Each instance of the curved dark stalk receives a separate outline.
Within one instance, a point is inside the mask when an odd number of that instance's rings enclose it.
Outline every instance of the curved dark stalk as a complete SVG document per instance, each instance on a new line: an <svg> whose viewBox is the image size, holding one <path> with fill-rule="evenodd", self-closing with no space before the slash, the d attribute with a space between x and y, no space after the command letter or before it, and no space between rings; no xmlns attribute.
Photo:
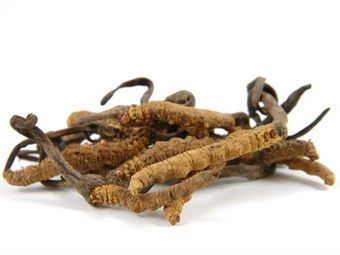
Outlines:
<svg viewBox="0 0 340 255"><path fill-rule="evenodd" d="M97 175L84 175L84 176L77 171L63 158L61 154L58 150L53 144L49 138L41 129L36 126L38 119L34 114L29 114L26 119L16 115L12 117L10 122L12 127L18 132L32 140L34 140L44 151L49 158L53 160L58 169L65 180L78 190L81 195L87 200L90 193L94 187L104 184L104 180L101 176Z"/></svg>
<svg viewBox="0 0 340 255"><path fill-rule="evenodd" d="M35 143L35 141L31 139L25 139L25 140L16 145L12 150L11 153L10 153L5 166L4 171L9 171L9 170L13 164L15 159L20 151L22 150L20 149L27 147L25 146L31 145Z"/></svg>
<svg viewBox="0 0 340 255"><path fill-rule="evenodd" d="M305 85L299 88L290 94L286 100L281 104L281 107L285 110L287 114L291 112L297 104L304 93L311 88L311 85L309 84L307 85ZM268 116L262 123L263 125L266 124L270 123L272 120L270 116Z"/></svg>
<svg viewBox="0 0 340 255"><path fill-rule="evenodd" d="M288 96L288 98L281 104L282 108L286 111L287 114L290 113L297 104L301 97L307 90L311 89L311 85L309 84L307 85L305 85L299 88Z"/></svg>
<svg viewBox="0 0 340 255"><path fill-rule="evenodd" d="M269 113L273 120L272 122L276 127L278 131L280 136L284 138L287 136L287 123L288 121L287 114L279 104L278 104L276 99L270 94L263 91L262 95L262 99L261 99L265 106L266 111Z"/></svg>
<svg viewBox="0 0 340 255"><path fill-rule="evenodd" d="M261 100L262 93L265 92L269 94L277 101L278 101L278 97L276 92L275 89L265 82L265 78L261 77L258 77L255 79L247 85L248 97L247 103L248 107L249 117L253 119L255 121L256 125L260 125L261 124L261 120L260 115L256 112L259 111L264 114L266 114L265 110L260 107L259 103Z"/></svg>
<svg viewBox="0 0 340 255"><path fill-rule="evenodd" d="M149 100L153 93L154 87L153 82L149 79L144 77L140 77L140 78L133 79L125 82L121 84L113 90L107 93L102 99L100 103L102 104L100 105L105 105L112 97L116 92L122 88L132 87L139 86L145 86L148 88L146 92L143 95L140 100L141 104L149 101Z"/></svg>
<svg viewBox="0 0 340 255"><path fill-rule="evenodd" d="M90 128L88 127L76 126L78 127L71 127L63 129L56 131L52 131L45 133L58 148L61 151L65 149L65 148L68 144L77 142L78 143L82 142L82 141L88 137L84 134L91 133ZM46 156L42 150L39 147L35 150L19 150L16 155L19 159L22 159L34 162L38 162L43 160ZM78 136L66 139L62 138L65 136L69 135L73 135L75 134L79 134ZM34 154L36 154L39 156L34 156ZM34 144L35 142L31 143Z"/></svg>
<svg viewBox="0 0 340 255"><path fill-rule="evenodd" d="M330 108L327 108L311 123L306 127L298 132L294 134L289 136L286 138L287 140L296 139L306 134L312 130L325 116L328 112L329 112Z"/></svg>

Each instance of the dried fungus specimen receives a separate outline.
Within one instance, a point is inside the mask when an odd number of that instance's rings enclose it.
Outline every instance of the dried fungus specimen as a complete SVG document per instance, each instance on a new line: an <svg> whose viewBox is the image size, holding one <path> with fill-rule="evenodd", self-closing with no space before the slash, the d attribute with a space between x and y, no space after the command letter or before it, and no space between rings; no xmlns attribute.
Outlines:
<svg viewBox="0 0 340 255"><path fill-rule="evenodd" d="M191 136L189 136L184 139L180 138L173 138L168 141L160 141L155 143L155 145L141 154L125 162L117 168L112 171L108 173L108 177L115 176L122 178L129 178L137 172L145 167L166 159L189 150L195 149L215 142L215 139L207 137L201 139Z"/></svg>
<svg viewBox="0 0 340 255"><path fill-rule="evenodd" d="M153 82L147 78L138 78L123 83L108 93L100 102L105 105L117 91L127 87L144 86L148 88L141 98L140 105L118 106L100 113L85 111L75 112L67 119L68 128L58 131L45 133L37 127L37 117L32 114L24 118L17 116L11 117L11 126L27 138L15 147L9 157L3 175L10 184L23 186L38 182L53 188L69 186L75 188L91 205L122 206L136 213L163 208L164 216L173 226L180 221L183 208L190 200L195 192L221 179L235 176L255 180L273 175L277 165L284 165L293 170L301 170L308 174L320 177L326 185L334 185L335 175L324 165L317 161L320 157L313 142L299 139L319 123L329 110L324 110L312 123L293 135L288 135L287 125L288 121L287 114L293 110L302 96L311 86L305 85L292 92L283 103L279 104L276 90L260 76L247 85L249 114L241 112L231 114L195 108L195 97L188 91L179 91L169 96L163 101L150 101L154 88ZM36 163L18 171L10 170L16 156ZM168 187L154 192L152 187L159 183L166 183ZM214 128L222 128L229 132L225 135L215 134ZM32 150L24 149L27 145L37 144L37 148ZM250 118L256 122L254 128L250 123ZM62 176L60 180L51 180L58 175ZM93 134L99 135L99 139L92 139Z"/></svg>
<svg viewBox="0 0 340 255"><path fill-rule="evenodd" d="M293 170L301 170L310 175L315 175L319 177L325 181L323 182L327 185L333 185L335 181L335 174L324 165L320 163L319 162L297 157L288 161L283 161L282 163L286 165L288 165L289 168Z"/></svg>
<svg viewBox="0 0 340 255"><path fill-rule="evenodd" d="M136 195L144 188L156 183L163 183L171 179L184 178L192 171L200 171L205 169L220 162L224 162L232 160L246 154L258 151L269 147L281 141L285 136L287 131L286 126L287 121L286 114L276 103L272 96L263 92L265 106L274 118L272 123L249 130L238 130L234 132L222 141L196 149L188 151L165 160L146 167L133 175L130 181L129 189L132 194Z"/></svg>
<svg viewBox="0 0 340 255"><path fill-rule="evenodd" d="M143 95L140 100L141 105L142 104L148 102L152 95L154 90L154 86L152 81L150 79L143 77L139 78L136 78L125 82L116 87L115 89L109 92L103 97L101 101L101 105L105 105L112 97L116 92L122 88L132 87L139 86L146 86L147 90ZM177 92L166 97L164 101L170 102L187 106L191 106L194 107L195 105L195 100L196 102L194 95L190 92L186 90L182 90Z"/></svg>
<svg viewBox="0 0 340 255"><path fill-rule="evenodd" d="M133 175L130 181L129 189L132 194L136 195L144 188L156 183L163 183L171 179L184 178L192 171L201 171L218 162L224 162L232 160L245 154L264 149L282 140L282 136L279 135L281 131L276 129L273 125L259 127L253 130L248 130L236 131L238 134L237 138L229 137L223 141L185 152L165 160L146 167Z"/></svg>
<svg viewBox="0 0 340 255"><path fill-rule="evenodd" d="M118 106L104 112L85 117L79 119L79 124L83 125L90 122L106 119L117 118L123 126L149 126L151 127L159 125L161 123L165 123L178 126L180 131L186 131L191 135L201 138L209 134L207 130L217 128L223 128L229 131L233 131L235 127L235 120L232 115L203 109L199 109L173 103L161 101L154 101L139 105L125 106Z"/></svg>
<svg viewBox="0 0 340 255"><path fill-rule="evenodd" d="M128 139L112 141L102 141L95 144L72 144L62 151L62 156L76 169L81 173L89 173L92 171L97 171L101 169L117 166L141 152L152 142L148 133L144 130L143 132L139 132ZM50 158L46 158L38 164L29 166L21 170L13 171L9 169L12 162L6 166L3 176L9 184L19 186L25 186L49 179L60 174L57 167Z"/></svg>

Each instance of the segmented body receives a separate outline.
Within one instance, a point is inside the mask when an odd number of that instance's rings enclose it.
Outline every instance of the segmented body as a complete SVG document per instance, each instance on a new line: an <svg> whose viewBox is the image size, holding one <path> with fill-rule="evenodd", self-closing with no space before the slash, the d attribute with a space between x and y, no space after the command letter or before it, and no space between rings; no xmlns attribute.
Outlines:
<svg viewBox="0 0 340 255"><path fill-rule="evenodd" d="M299 157L308 157L312 160L315 160L319 158L317 151L314 144L310 141L296 140L285 140L270 147L262 151L262 162L267 165L270 165L277 162L284 160L288 160Z"/></svg>
<svg viewBox="0 0 340 255"><path fill-rule="evenodd" d="M191 196L186 196L175 200L164 206L163 211L165 217L171 225L175 225L180 222L180 215L183 209L184 204L188 202L191 198Z"/></svg>
<svg viewBox="0 0 340 255"><path fill-rule="evenodd" d="M34 183L39 182L43 180L47 180L59 174L59 173L54 164L53 161L45 159L41 164L32 165L24 168L20 170L14 171L8 170L3 172L3 176L4 178L9 184L17 186L27 186Z"/></svg>
<svg viewBox="0 0 340 255"><path fill-rule="evenodd" d="M147 166L174 156L183 152L194 149L214 143L215 139L207 137L201 139L191 136L189 136L184 139L178 138L173 138L168 141L162 141L156 142L154 146L148 149L140 155L136 156L133 158L127 161L114 170L109 172L107 176L109 180L112 177L116 176L127 179L140 170Z"/></svg>
<svg viewBox="0 0 340 255"><path fill-rule="evenodd" d="M127 111L121 114L119 118L122 125L150 126L161 122L165 122L171 125L177 125L182 130L189 132L190 135L201 137L208 135L208 130L215 128L224 128L229 131L233 131L235 126L235 121L233 115L212 111L199 109L167 102L159 101L154 101L138 105L130 106Z"/></svg>
<svg viewBox="0 0 340 255"><path fill-rule="evenodd" d="M190 195L195 191L206 186L218 178L218 174L214 171L205 171L197 174L178 184L173 185L165 189L160 191L143 194L132 195L127 188L111 184L96 187L91 193L89 197L90 202L94 204L109 205L120 205L125 207L132 211L139 213L146 210L155 210L161 207L169 204L173 201Z"/></svg>
<svg viewBox="0 0 340 255"><path fill-rule="evenodd" d="M124 140L106 141L104 140L95 144L84 144L86 145L73 144L67 147L62 153L63 158L74 168L81 173L87 173L91 171L96 171L118 165L138 154L148 146L150 142L148 136L143 134L139 134ZM38 182L49 179L60 174L59 173L58 169L50 158L43 159L43 161L36 165L30 166L18 171L12 171L9 169L4 171L3 175L7 182L13 185L20 186L26 186Z"/></svg>
<svg viewBox="0 0 340 255"><path fill-rule="evenodd" d="M105 119L91 122L88 127L90 128L91 127L92 132L96 134L98 134L104 139L109 140L117 138L125 138L132 134L133 130L128 129L130 128L125 128L121 126L118 119L114 118L107 118L109 119ZM77 111L79 112L75 112L71 113L67 120L67 123L68 127L76 127L81 119L85 118L96 114L88 111ZM67 138L71 138L77 135L78 134L72 134L74 135L69 135L65 137Z"/></svg>
<svg viewBox="0 0 340 255"><path fill-rule="evenodd" d="M294 158L294 159L286 161L281 162L282 164L286 164L290 169L295 170L301 170L310 175L314 175L319 177L324 180L325 185L333 185L335 181L335 174L324 165L316 161L312 161L304 158Z"/></svg>
<svg viewBox="0 0 340 255"><path fill-rule="evenodd" d="M272 124L258 127L252 130L239 130L230 135L222 141L196 149L188 151L165 160L146 167L132 176L129 187L131 194L137 194L142 189L156 183L162 183L171 179L184 178L192 171L200 171L218 163L225 162L239 157L245 154L261 150L269 147L281 141L282 138Z"/></svg>
<svg viewBox="0 0 340 255"><path fill-rule="evenodd" d="M185 203L189 201L193 192L206 186L220 178L234 176L244 176L252 179L264 177L271 173L264 167L239 165L229 166L224 163L213 166L203 172L199 172L177 184L160 191L144 194L132 195L127 188L121 187L114 185L103 185L95 188L90 195L90 202L94 204L107 205L120 205L138 213L147 210L155 210L163 206L164 206L164 215L171 224L174 225L180 221L180 214Z"/></svg>

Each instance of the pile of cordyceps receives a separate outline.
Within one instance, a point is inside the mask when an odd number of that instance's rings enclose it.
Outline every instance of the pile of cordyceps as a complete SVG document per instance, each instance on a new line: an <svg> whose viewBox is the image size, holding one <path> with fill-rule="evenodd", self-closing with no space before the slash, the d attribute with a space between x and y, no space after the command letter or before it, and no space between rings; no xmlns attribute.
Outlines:
<svg viewBox="0 0 340 255"><path fill-rule="evenodd" d="M273 174L277 165L287 165L290 169L303 171L308 174L318 176L328 185L332 185L335 179L334 175L327 167L316 161L319 157L313 142L297 139L309 131L322 119L329 109L325 110L309 125L294 135L287 135L287 115L295 106L305 91L311 88L309 84L294 91L283 103L279 104L277 94L273 87L266 83L264 78L258 77L247 85L248 101L248 113L240 112L231 114L195 108L195 96L188 91L183 90L169 96L163 101L149 101L154 88L152 81L146 78L139 78L125 82L109 93L102 99L101 104L105 104L117 90L125 87L146 86L147 90L141 99L140 105L124 106L120 105L99 113L81 111L72 113L67 120L68 127L62 130L44 133L37 125L37 117L31 114L24 118L17 116L12 117L10 123L13 128L27 138L15 147L9 157L3 175L10 185L26 186L38 182L50 188L73 187L92 205L122 206L137 213L163 208L165 217L172 224L178 223L183 206L188 202L195 191L213 183L219 179L234 176L240 176L253 180L266 177ZM12 171L11 167L16 157L34 163L18 171ZM152 186L165 182L168 186L162 190L152 191ZM215 129L225 129L228 135L218 135ZM33 149L24 148L33 144L37 146ZM256 123L254 127L250 125L250 118Z"/></svg>

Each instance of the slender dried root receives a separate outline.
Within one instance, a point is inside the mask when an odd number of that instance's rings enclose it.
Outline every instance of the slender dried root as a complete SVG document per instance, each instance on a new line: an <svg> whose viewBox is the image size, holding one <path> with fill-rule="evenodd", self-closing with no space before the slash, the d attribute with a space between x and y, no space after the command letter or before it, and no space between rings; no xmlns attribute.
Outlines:
<svg viewBox="0 0 340 255"><path fill-rule="evenodd" d="M335 174L324 165L316 161L312 161L307 159L301 158L296 158L291 160L280 162L288 166L290 169L295 170L301 170L310 175L315 175L319 177L323 180L326 185L333 185L335 181Z"/></svg>

